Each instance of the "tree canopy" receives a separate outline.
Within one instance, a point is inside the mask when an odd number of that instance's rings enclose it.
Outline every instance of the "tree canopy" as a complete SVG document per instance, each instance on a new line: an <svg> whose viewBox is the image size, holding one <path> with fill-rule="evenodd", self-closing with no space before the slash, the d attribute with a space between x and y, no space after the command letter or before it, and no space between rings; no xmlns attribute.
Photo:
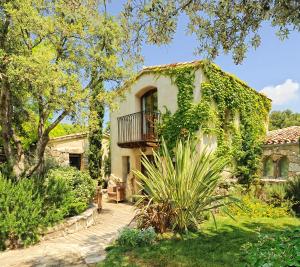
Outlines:
<svg viewBox="0 0 300 267"><path fill-rule="evenodd" d="M0 2L0 83L0 123L3 145L8 164L15 177L29 176L41 166L46 145L49 139L50 132L67 116L75 117L79 109L86 108L90 92L101 85L103 81L118 82L127 77L136 62L135 52L130 43L130 31L122 29L122 21L109 15L106 11L106 2L98 0L71 1L59 0L5 0ZM109 102L110 98L103 93L97 97ZM32 135L29 143L26 135Z"/></svg>
<svg viewBox="0 0 300 267"><path fill-rule="evenodd" d="M166 44L171 42L177 29L179 16L182 14L188 18L188 23L186 26L187 33L196 37L198 44L195 52L207 56L213 59L221 53L232 53L234 61L238 64L242 62L249 47L258 47L261 42L260 29L263 23L267 22L277 29L277 33L280 38L284 39L288 37L291 31L300 31L300 0L183 0L128 0L122 15L128 19L128 27L134 27L137 40L141 41L139 36L144 35L146 42L157 44Z"/></svg>
<svg viewBox="0 0 300 267"><path fill-rule="evenodd" d="M300 113L295 113L288 109L287 110L281 111L273 111L270 113L269 124L269 130L273 130L280 129L291 126L300 126Z"/></svg>

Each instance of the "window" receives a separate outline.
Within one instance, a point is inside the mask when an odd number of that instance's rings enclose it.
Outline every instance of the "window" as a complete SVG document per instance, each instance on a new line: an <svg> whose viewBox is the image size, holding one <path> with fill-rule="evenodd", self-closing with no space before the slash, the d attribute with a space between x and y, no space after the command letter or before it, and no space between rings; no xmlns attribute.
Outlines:
<svg viewBox="0 0 300 267"><path fill-rule="evenodd" d="M286 156L285 156L279 160L278 165L278 176L284 178L288 177L289 164L288 160Z"/></svg>
<svg viewBox="0 0 300 267"><path fill-rule="evenodd" d="M126 181L127 179L127 177L130 172L130 157L128 156L122 156L122 175L123 181Z"/></svg>
<svg viewBox="0 0 300 267"><path fill-rule="evenodd" d="M69 165L78 169L79 170L81 170L81 154L69 154Z"/></svg>
<svg viewBox="0 0 300 267"><path fill-rule="evenodd" d="M264 165L263 168L263 173L264 177L274 177L274 165L273 160L269 157L268 157L264 159L263 164Z"/></svg>
<svg viewBox="0 0 300 267"><path fill-rule="evenodd" d="M141 110L143 111L152 112L156 112L158 111L157 98L157 89L152 89L144 94L141 98Z"/></svg>

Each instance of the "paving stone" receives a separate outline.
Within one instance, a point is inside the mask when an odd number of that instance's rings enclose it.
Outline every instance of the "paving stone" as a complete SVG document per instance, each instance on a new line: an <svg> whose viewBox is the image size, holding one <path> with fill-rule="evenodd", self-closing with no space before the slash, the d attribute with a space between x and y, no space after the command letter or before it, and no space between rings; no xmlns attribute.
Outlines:
<svg viewBox="0 0 300 267"><path fill-rule="evenodd" d="M131 205L121 203L117 204L108 202L103 202L104 210L96 217L96 224L80 231L75 233L69 234L63 237L59 237L49 240L42 241L38 244L24 249L13 250L2 252L0 254L0 266L3 267L43 267L56 266L66 267L71 266L80 267L95 266L97 262L104 260L105 256L105 248L111 241L115 239L121 227L122 228L129 224L134 216L134 212Z"/></svg>

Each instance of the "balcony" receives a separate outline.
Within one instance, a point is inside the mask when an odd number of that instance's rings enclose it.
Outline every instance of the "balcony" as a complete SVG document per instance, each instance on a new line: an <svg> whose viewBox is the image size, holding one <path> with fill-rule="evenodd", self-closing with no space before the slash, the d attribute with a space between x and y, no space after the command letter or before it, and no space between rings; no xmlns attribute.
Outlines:
<svg viewBox="0 0 300 267"><path fill-rule="evenodd" d="M154 112L142 111L117 118L118 122L118 146L125 148L151 147L157 146L158 140L156 128L156 125L159 121L160 113Z"/></svg>

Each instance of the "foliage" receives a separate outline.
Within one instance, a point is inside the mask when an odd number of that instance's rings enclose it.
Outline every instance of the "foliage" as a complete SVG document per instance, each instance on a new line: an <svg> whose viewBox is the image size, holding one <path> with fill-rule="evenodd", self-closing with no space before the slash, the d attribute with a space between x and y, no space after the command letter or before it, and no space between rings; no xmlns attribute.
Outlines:
<svg viewBox="0 0 300 267"><path fill-rule="evenodd" d="M270 113L269 124L269 130L273 130L280 129L291 126L300 126L300 113L294 113L290 110L286 109L288 110L280 111L273 111Z"/></svg>
<svg viewBox="0 0 300 267"><path fill-rule="evenodd" d="M104 107L104 103L99 101L96 97L104 90L103 86L98 86L100 87L95 88L91 95L90 104L89 128L89 150L88 154L89 172L91 177L100 181L103 179L103 174L101 173L102 159L102 153L103 155L102 149L103 127L104 111L105 113Z"/></svg>
<svg viewBox="0 0 300 267"><path fill-rule="evenodd" d="M143 228L151 226L157 231L162 233L170 229L181 232L191 229L197 229L203 220L204 213L234 201L227 195L216 195L215 190L221 178L221 174L228 161L217 157L205 150L199 150L197 147L197 140L188 139L184 142L178 141L174 154L174 159L163 140L161 146L161 152L153 151L154 162L153 164L144 156L141 163L145 166L146 175L139 171L134 171L142 190L145 194L139 195L136 203L137 213L136 217L139 227Z"/></svg>
<svg viewBox="0 0 300 267"><path fill-rule="evenodd" d="M173 67L169 69L161 69L153 70L159 75L169 75L174 81L178 88L177 104L179 109L173 114L168 111L162 116L162 120L159 130L160 135L164 137L170 149L174 147L177 139L185 139L190 135L195 135L200 129L203 136L208 135L217 137L218 146L218 156L227 156L233 163L233 168L239 178L243 182L249 183L257 176L260 165L260 157L262 152L261 145L265 137L266 131L266 123L270 106L270 100L257 92L238 79L222 71L215 65L205 61L198 62L200 63L187 65L183 67ZM201 90L202 94L200 102L197 103L193 102L195 71L200 68L201 66L208 81L201 84Z"/></svg>
<svg viewBox="0 0 300 267"><path fill-rule="evenodd" d="M69 167L61 167L56 169L50 170L46 177L45 182L48 187L50 191L50 197L49 192L45 192L45 194L51 201L55 206L55 203L61 203L63 207L67 210L67 215L70 216L78 214L85 210L92 199L95 193L96 186L96 182L87 173L79 171L75 168ZM62 197L59 193L58 195L59 190L63 190L70 193ZM53 203L51 193L58 197ZM54 183L54 187L50 186Z"/></svg>
<svg viewBox="0 0 300 267"><path fill-rule="evenodd" d="M108 104L112 103L113 90L124 78L129 77L135 63L140 62L140 58L137 54L136 46L131 45L132 37L130 29L124 30L122 20L109 14L106 8L106 1L95 0L79 1L69 1L5 0L0 3L0 102L0 125L3 144L8 164L13 175L18 179L31 176L35 172L40 171L50 132L67 117L74 119L84 114L87 108L86 101L92 91L104 82L109 83L109 89L97 96Z"/></svg>
<svg viewBox="0 0 300 267"><path fill-rule="evenodd" d="M44 225L46 223L42 214L42 198L36 193L34 182L26 179L15 184L10 180L5 179L0 173L0 227L1 231L0 236L0 250L7 247L11 248L15 248L20 246L32 244L38 240L39 227Z"/></svg>
<svg viewBox="0 0 300 267"><path fill-rule="evenodd" d="M52 225L66 217L78 214L86 209L94 193L95 187L94 181L86 174L72 168L60 168L49 171L48 175L43 180L40 176L33 179L23 179L17 182L4 178L0 173L0 249L22 247L37 242L40 234L46 227Z"/></svg>
<svg viewBox="0 0 300 267"><path fill-rule="evenodd" d="M293 178L288 181L286 188L286 197L294 202L293 208L295 212L299 215L300 215L300 177L298 174L298 176Z"/></svg>
<svg viewBox="0 0 300 267"><path fill-rule="evenodd" d="M289 211L291 207L287 204L289 203L282 202L280 206L275 206L271 204L269 204L259 199L253 197L249 195L245 195L240 199L242 204L241 205L245 208L241 209L234 206L227 209L226 210L227 214L228 212L233 216L241 217L245 216L251 218L260 218L264 217L271 218L275 218L286 217L290 215Z"/></svg>
<svg viewBox="0 0 300 267"><path fill-rule="evenodd" d="M282 203L286 201L286 188L285 184L276 184L274 185L267 185L265 189L266 193L266 201L271 204L275 206L280 206L281 204Z"/></svg>
<svg viewBox="0 0 300 267"><path fill-rule="evenodd" d="M240 249L242 245L248 242L252 243L254 247L258 241L260 235L280 233L289 229L293 231L300 228L300 223L299 219L293 218L281 218L277 219L265 218L239 218L236 220L217 216L218 227L216 230L213 219L204 223L201 228L201 232L190 234L181 238L170 238L157 242L151 246L133 248L129 250L120 246L116 246L109 251L106 258L99 266L111 267L118 266L147 266L186 267L192 266L215 267L233 267L246 265L244 254ZM278 267L283 265L274 265Z"/></svg>
<svg viewBox="0 0 300 267"><path fill-rule="evenodd" d="M256 185L250 187L238 186L231 190L231 194L237 198L239 198L244 209L240 209L235 206L228 206L224 208L227 214L229 212L232 216L254 218L275 218L286 217L291 215L291 207L292 203L285 199L285 194L284 187L277 185L270 185L266 187Z"/></svg>
<svg viewBox="0 0 300 267"><path fill-rule="evenodd" d="M290 1L282 0L274 1L270 0L258 1L240 1L224 0L213 1L209 0L195 1L169 0L170 1L154 0L141 1L137 0L129 0L126 5L123 12L123 16L128 20L128 27L134 28L137 38L144 35L145 39L139 40L160 45L170 43L175 35L177 29L179 18L183 15L188 18L185 25L187 34L192 35L198 40L196 52L202 55L204 54L212 58L215 58L222 53L231 53L236 64L243 62L249 47L257 48L261 44L260 29L265 22L267 22L279 31L277 33L280 39L286 39L292 30L300 32L300 25L299 14L300 6L299 1Z"/></svg>
<svg viewBox="0 0 300 267"><path fill-rule="evenodd" d="M121 230L117 239L117 244L123 247L131 248L149 245L153 244L156 238L156 234L154 229L152 227L144 229L129 228L125 228Z"/></svg>
<svg viewBox="0 0 300 267"><path fill-rule="evenodd" d="M50 132L49 136L50 138L63 136L75 133L81 133L86 131L86 127L83 126L78 124L60 123Z"/></svg>
<svg viewBox="0 0 300 267"><path fill-rule="evenodd" d="M241 250L244 255L244 258L247 264L244 266L249 266L253 267L258 266L296 266L300 266L300 260L299 256L300 250L300 229L292 231L290 230L268 234L259 233L258 238L258 242L254 243L248 242L242 246Z"/></svg>

